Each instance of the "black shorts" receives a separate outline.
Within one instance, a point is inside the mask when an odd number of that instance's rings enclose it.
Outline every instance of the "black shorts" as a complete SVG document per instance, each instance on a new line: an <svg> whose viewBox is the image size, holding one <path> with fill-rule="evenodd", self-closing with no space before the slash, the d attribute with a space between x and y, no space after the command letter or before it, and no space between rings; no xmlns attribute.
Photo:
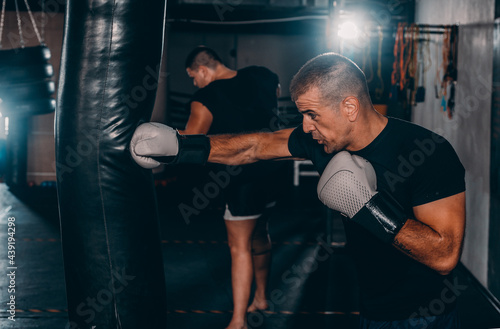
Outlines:
<svg viewBox="0 0 500 329"><path fill-rule="evenodd" d="M277 194L280 189L280 175L283 175L283 162L269 161L247 165L234 167L228 170L227 167L213 166L214 170L225 170L231 173L229 184L223 191L223 200L226 204L226 211L224 215L224 219L229 220L236 220L255 219L262 215L265 211L274 205Z"/></svg>

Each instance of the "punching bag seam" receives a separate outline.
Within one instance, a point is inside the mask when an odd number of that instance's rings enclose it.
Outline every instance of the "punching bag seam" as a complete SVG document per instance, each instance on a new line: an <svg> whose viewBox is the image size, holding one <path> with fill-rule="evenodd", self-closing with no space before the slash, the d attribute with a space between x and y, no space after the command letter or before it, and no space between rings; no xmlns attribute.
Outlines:
<svg viewBox="0 0 500 329"><path fill-rule="evenodd" d="M161 243L160 222L152 173L141 169L133 162L127 149L133 132L139 124L151 117L155 94L147 87L157 82L161 60L162 35L165 31L165 0L146 2L142 0L67 0L58 97L58 111L56 115L56 155L60 172L58 176L58 198L69 326L84 329L167 329L167 293Z"/></svg>
<svg viewBox="0 0 500 329"><path fill-rule="evenodd" d="M101 126L102 120L102 114L104 109L101 105L98 131L100 132L97 147L97 167L101 205L103 216L103 222L106 239L106 248L108 253L109 267L109 272L112 288L111 290L113 295L113 305L117 327L117 329L121 328L120 320L118 311L116 297L114 288L115 286L115 281L113 275L113 265L112 261L107 223L107 219L104 200L103 196L101 174L101 150L100 145L102 134ZM101 104L104 104L104 99L106 95L111 54L112 50L114 25L116 2L116 0L113 3L111 18L111 33L108 48L108 53L102 98Z"/></svg>

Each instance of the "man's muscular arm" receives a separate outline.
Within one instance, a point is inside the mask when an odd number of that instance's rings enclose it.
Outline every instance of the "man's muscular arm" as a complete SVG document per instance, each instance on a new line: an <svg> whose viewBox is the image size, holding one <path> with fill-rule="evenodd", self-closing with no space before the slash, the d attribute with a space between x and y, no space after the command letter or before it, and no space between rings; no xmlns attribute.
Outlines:
<svg viewBox="0 0 500 329"><path fill-rule="evenodd" d="M395 237L394 244L400 250L414 259L426 265L444 275L449 273L457 264L460 258L463 242L465 226L465 191L458 194L415 207L413 208L416 220L409 219Z"/></svg>
<svg viewBox="0 0 500 329"><path fill-rule="evenodd" d="M131 140L129 150L132 157L140 166L149 169L155 168L162 163L177 164L205 164L206 161L231 165L247 164L261 160L293 159L288 149L288 139L294 129L287 129L279 131L266 133L257 133L237 135L222 135L206 136L201 134L195 135L179 135L175 129L162 124L149 122L140 125L135 131Z"/></svg>
<svg viewBox="0 0 500 329"><path fill-rule="evenodd" d="M191 110L189 119L184 130L179 130L179 133L184 135L193 134L206 134L209 130L213 121L213 116L211 112L201 102L193 101L190 106Z"/></svg>
<svg viewBox="0 0 500 329"><path fill-rule="evenodd" d="M326 205L332 209L339 211L354 222L363 227L384 242L391 244L417 261L444 275L449 273L459 261L463 240L465 225L465 192L460 193L418 206L413 207L414 219L409 219L404 209L394 197L385 191L376 191L376 174L372 165L366 160L358 156L344 151L338 153L331 159L320 178L318 185L318 197Z"/></svg>
<svg viewBox="0 0 500 329"><path fill-rule="evenodd" d="M217 135L209 136L211 148L208 162L219 163L231 165L238 165L252 163L260 160L293 159L288 148L288 140L293 128L273 132L244 134L238 135Z"/></svg>

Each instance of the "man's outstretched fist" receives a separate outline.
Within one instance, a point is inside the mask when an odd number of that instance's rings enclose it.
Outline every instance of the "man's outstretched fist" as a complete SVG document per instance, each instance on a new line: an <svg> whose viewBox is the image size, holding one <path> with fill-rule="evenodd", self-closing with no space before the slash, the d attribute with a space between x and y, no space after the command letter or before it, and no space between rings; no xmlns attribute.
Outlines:
<svg viewBox="0 0 500 329"><path fill-rule="evenodd" d="M208 158L210 151L210 142L207 136L203 135L180 135L175 129L163 124L150 122L139 125L134 133L130 143L130 152L133 159L143 168L150 169L157 167L162 163L173 164L205 164Z"/></svg>

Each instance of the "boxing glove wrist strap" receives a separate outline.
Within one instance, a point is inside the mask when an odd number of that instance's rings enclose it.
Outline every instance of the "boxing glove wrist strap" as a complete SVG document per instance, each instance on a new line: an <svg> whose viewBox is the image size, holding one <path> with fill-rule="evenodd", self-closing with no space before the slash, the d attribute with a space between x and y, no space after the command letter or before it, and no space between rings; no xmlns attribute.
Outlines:
<svg viewBox="0 0 500 329"><path fill-rule="evenodd" d="M356 215L351 219L364 227L386 243L392 243L396 235L406 222L408 216L405 213L401 205L392 196L382 191L374 195Z"/></svg>
<svg viewBox="0 0 500 329"><path fill-rule="evenodd" d="M167 164L194 164L203 165L207 162L210 152L210 141L207 136L202 134L190 135L181 135L177 133L178 147L179 150L177 156L167 156L153 157L156 161Z"/></svg>

